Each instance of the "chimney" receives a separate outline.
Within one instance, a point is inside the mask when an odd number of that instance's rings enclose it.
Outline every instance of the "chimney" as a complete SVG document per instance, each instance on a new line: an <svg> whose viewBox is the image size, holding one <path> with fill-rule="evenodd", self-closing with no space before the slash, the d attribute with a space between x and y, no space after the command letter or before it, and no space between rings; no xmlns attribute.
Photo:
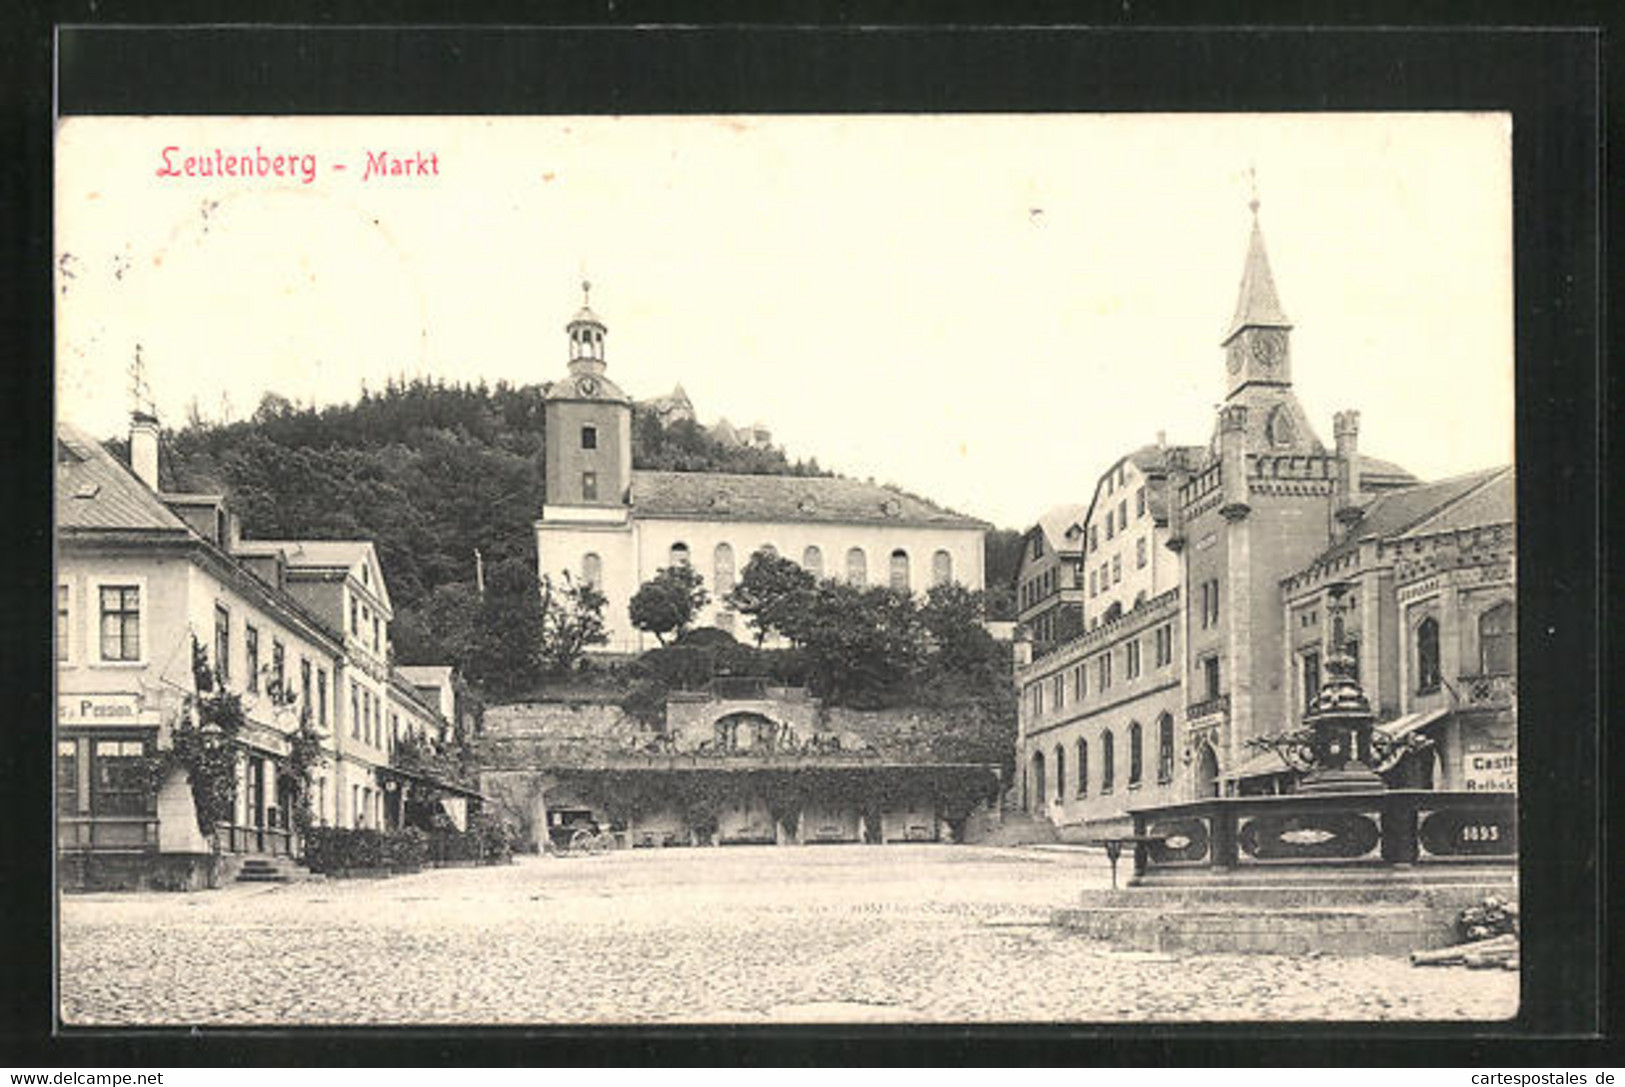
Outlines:
<svg viewBox="0 0 1625 1087"><path fill-rule="evenodd" d="M1358 447L1359 411L1350 410L1334 414L1334 432L1338 465L1338 474L1335 491L1334 514L1339 523L1349 530L1364 516L1360 507L1361 481Z"/></svg>
<svg viewBox="0 0 1625 1087"><path fill-rule="evenodd" d="M130 431L130 466L135 475L153 492L159 491L158 463L159 423L154 415L139 410L132 413Z"/></svg>
<svg viewBox="0 0 1625 1087"><path fill-rule="evenodd" d="M1228 520L1241 520L1249 513L1245 447L1247 408L1240 404L1222 407L1220 413L1220 449L1223 496L1220 512Z"/></svg>

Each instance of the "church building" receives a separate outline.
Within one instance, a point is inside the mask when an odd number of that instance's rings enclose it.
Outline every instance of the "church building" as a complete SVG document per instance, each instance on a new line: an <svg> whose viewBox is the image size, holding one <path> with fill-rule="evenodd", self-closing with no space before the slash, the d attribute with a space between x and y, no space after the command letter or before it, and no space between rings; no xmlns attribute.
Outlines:
<svg viewBox="0 0 1625 1087"><path fill-rule="evenodd" d="M593 584L608 598L604 619L609 641L601 650L633 654L654 646L654 639L630 626L629 599L662 568L685 563L698 571L712 600L697 621L742 636L747 633L724 599L753 553L765 550L791 559L818 576L921 593L938 583L957 582L974 591L983 589L984 535L990 525L891 487L836 477L802 477L634 470L632 463L632 399L606 374L606 324L585 304L566 326L570 353L567 377L550 385L545 399L545 504L535 524L539 573L557 582L566 576Z"/></svg>

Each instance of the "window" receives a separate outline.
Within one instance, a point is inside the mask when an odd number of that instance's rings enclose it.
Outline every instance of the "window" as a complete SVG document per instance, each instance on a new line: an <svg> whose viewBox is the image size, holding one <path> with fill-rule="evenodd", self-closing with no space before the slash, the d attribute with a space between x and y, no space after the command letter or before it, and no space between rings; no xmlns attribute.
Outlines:
<svg viewBox="0 0 1625 1087"><path fill-rule="evenodd" d="M1141 673L1141 646L1139 638L1135 638L1126 644L1126 677L1131 680L1139 677Z"/></svg>
<svg viewBox="0 0 1625 1087"><path fill-rule="evenodd" d="M1172 781L1174 769L1174 726L1172 716L1164 712L1158 719L1158 782L1164 784Z"/></svg>
<svg viewBox="0 0 1625 1087"><path fill-rule="evenodd" d="M1092 598L1097 595L1098 591L1096 571L1091 570L1089 580L1089 594Z"/></svg>
<svg viewBox="0 0 1625 1087"><path fill-rule="evenodd" d="M71 628L69 611L70 597L70 588L65 585L58 585L56 592L56 611L55 644L56 661L65 662L69 661L70 632Z"/></svg>
<svg viewBox="0 0 1625 1087"><path fill-rule="evenodd" d="M1172 657L1172 624L1164 624L1156 629L1155 636L1155 661L1157 667L1163 667L1171 663Z"/></svg>
<svg viewBox="0 0 1625 1087"><path fill-rule="evenodd" d="M583 556L581 567L582 580L585 584L595 588L600 588L602 580L602 565L600 556L595 553L588 553Z"/></svg>
<svg viewBox="0 0 1625 1087"><path fill-rule="evenodd" d="M1036 559L1042 556L1044 552L1042 534L1036 534L1033 536L1031 553L1033 558Z"/></svg>
<svg viewBox="0 0 1625 1087"><path fill-rule="evenodd" d="M1121 555L1113 556L1111 561L1112 581L1115 584L1121 582Z"/></svg>
<svg viewBox="0 0 1625 1087"><path fill-rule="evenodd" d="M1088 791L1088 745L1085 739L1079 738L1076 745L1076 792L1079 797L1087 796Z"/></svg>
<svg viewBox="0 0 1625 1087"><path fill-rule="evenodd" d="M810 545L804 549L803 560L803 567L819 579L823 576L823 562L821 550L817 545Z"/></svg>
<svg viewBox="0 0 1625 1087"><path fill-rule="evenodd" d="M1143 764L1142 757L1143 738L1141 725L1136 721L1129 724L1129 762L1128 783L1131 788L1141 784Z"/></svg>
<svg viewBox="0 0 1625 1087"><path fill-rule="evenodd" d="M380 619L377 615L372 615L371 620L371 642L372 648L376 651L382 651L382 643Z"/></svg>
<svg viewBox="0 0 1625 1087"><path fill-rule="evenodd" d="M734 588L734 553L729 543L719 543L714 550L714 584L715 594L719 599Z"/></svg>
<svg viewBox="0 0 1625 1087"><path fill-rule="evenodd" d="M1091 525L1089 529L1089 550L1092 552L1098 549L1099 544L1098 527Z"/></svg>
<svg viewBox="0 0 1625 1087"><path fill-rule="evenodd" d="M259 631L252 625L246 625L245 632L246 675L245 681L247 692L258 693L260 689L260 675Z"/></svg>
<svg viewBox="0 0 1625 1087"><path fill-rule="evenodd" d="M1107 729L1101 736L1102 767L1101 792L1106 793L1112 792L1114 784L1114 766L1115 758L1113 733Z"/></svg>
<svg viewBox="0 0 1625 1087"><path fill-rule="evenodd" d="M154 799L147 789L142 758L145 754L145 743L140 740L98 740L93 741L91 814L136 816L150 814L153 808Z"/></svg>
<svg viewBox="0 0 1625 1087"><path fill-rule="evenodd" d="M690 565L690 552L688 547L685 543L679 542L673 544L670 549L668 565L672 567Z"/></svg>
<svg viewBox="0 0 1625 1087"><path fill-rule="evenodd" d="M588 425L581 427L580 436L581 448L584 450L593 450L597 449L597 427Z"/></svg>
<svg viewBox="0 0 1625 1087"><path fill-rule="evenodd" d="M854 547L847 552L846 563L847 580L850 585L861 587L867 583L866 558L864 551L860 548Z"/></svg>
<svg viewBox="0 0 1625 1087"><path fill-rule="evenodd" d="M285 694L285 647L281 641L273 638L272 643L272 668L271 691L279 697Z"/></svg>
<svg viewBox="0 0 1625 1087"><path fill-rule="evenodd" d="M317 669L317 696L316 711L318 724L325 728L328 722L327 674L324 669Z"/></svg>
<svg viewBox="0 0 1625 1087"><path fill-rule="evenodd" d="M353 679L349 683L350 697L350 711L351 729L350 734L352 738L359 738L361 722L359 688Z"/></svg>
<svg viewBox="0 0 1625 1087"><path fill-rule="evenodd" d="M359 637L359 614L360 610L358 601L352 596L347 597L350 604L350 630L353 635Z"/></svg>
<svg viewBox="0 0 1625 1087"><path fill-rule="evenodd" d="M1321 660L1319 650L1311 650L1302 655L1302 677L1303 705L1306 712L1312 708L1320 687L1320 670Z"/></svg>
<svg viewBox="0 0 1625 1087"><path fill-rule="evenodd" d="M1044 704L1043 689L1040 683L1033 684L1033 694L1034 712L1035 716L1042 716L1044 712Z"/></svg>
<svg viewBox="0 0 1625 1087"><path fill-rule="evenodd" d="M1201 585L1201 625L1204 630L1218 624L1219 613L1219 584L1217 579L1210 579Z"/></svg>
<svg viewBox="0 0 1625 1087"><path fill-rule="evenodd" d="M60 814L79 814L78 756L78 741L71 739L58 741L56 767L57 809Z"/></svg>
<svg viewBox="0 0 1625 1087"><path fill-rule="evenodd" d="M1142 536L1136 542L1136 564L1137 568L1145 568L1148 558L1148 550L1147 539Z"/></svg>
<svg viewBox="0 0 1625 1087"><path fill-rule="evenodd" d="M1481 674L1509 674L1516 670L1516 641L1513 606L1509 601L1496 605L1480 615L1478 625Z"/></svg>
<svg viewBox="0 0 1625 1087"><path fill-rule="evenodd" d="M1106 537L1108 541L1114 538L1116 530L1116 522L1112 511L1108 508L1106 511L1106 520L1105 524L1106 530Z"/></svg>
<svg viewBox="0 0 1625 1087"><path fill-rule="evenodd" d="M1080 663L1073 670L1074 701L1081 703L1086 695L1086 667Z"/></svg>
<svg viewBox="0 0 1625 1087"><path fill-rule="evenodd" d="M1127 526L1127 497L1119 501L1118 512L1118 526L1120 531L1126 530Z"/></svg>
<svg viewBox="0 0 1625 1087"><path fill-rule="evenodd" d="M592 471L583 471L582 476L582 497L584 501L596 501L598 497L597 474Z"/></svg>
<svg viewBox="0 0 1625 1087"><path fill-rule="evenodd" d="M1058 744L1054 749L1055 767L1055 782L1056 788L1055 795L1057 802L1065 802L1065 782L1066 772L1064 747Z"/></svg>
<svg viewBox="0 0 1625 1087"><path fill-rule="evenodd" d="M1110 563L1103 563L1099 570L1100 576L1100 586L1103 593L1109 591L1110 581Z"/></svg>
<svg viewBox="0 0 1625 1087"><path fill-rule="evenodd" d="M100 590L100 625L101 659L105 661L141 661L140 614L140 588L136 586L103 586Z"/></svg>
<svg viewBox="0 0 1625 1087"><path fill-rule="evenodd" d="M1058 711L1064 708L1065 700L1065 690L1064 675L1058 673L1052 679L1052 700L1054 708Z"/></svg>
<svg viewBox="0 0 1625 1087"><path fill-rule="evenodd" d="M300 674L301 712L303 713L310 710L312 698L312 669L311 662L306 658L300 657Z"/></svg>
<svg viewBox="0 0 1625 1087"><path fill-rule="evenodd" d="M1083 566L1079 563L1075 563L1070 566L1072 576L1071 581L1071 587L1075 589L1079 589L1083 588Z"/></svg>
<svg viewBox="0 0 1625 1087"><path fill-rule="evenodd" d="M1216 655L1203 658L1202 665L1204 680L1204 699L1213 699L1219 697L1219 661Z"/></svg>
<svg viewBox="0 0 1625 1087"><path fill-rule="evenodd" d="M952 555L946 550L938 550L933 554L932 569L933 585L946 585L951 583L953 579L953 566Z"/></svg>
<svg viewBox="0 0 1625 1087"><path fill-rule="evenodd" d="M1112 655L1109 651L1100 655L1097 659L1098 680L1097 689L1103 692L1110 688L1112 680Z"/></svg>
<svg viewBox="0 0 1625 1087"><path fill-rule="evenodd" d="M910 592L910 566L909 557L904 549L896 549L890 554L889 585L893 591L905 593Z"/></svg>
<svg viewBox="0 0 1625 1087"><path fill-rule="evenodd" d="M352 784L352 820L354 827L361 828L364 824L364 820L361 802L361 786Z"/></svg>
<svg viewBox="0 0 1625 1087"><path fill-rule="evenodd" d="M1146 503L1145 488L1142 484L1136 491L1136 517L1140 517L1144 515L1146 511Z"/></svg>

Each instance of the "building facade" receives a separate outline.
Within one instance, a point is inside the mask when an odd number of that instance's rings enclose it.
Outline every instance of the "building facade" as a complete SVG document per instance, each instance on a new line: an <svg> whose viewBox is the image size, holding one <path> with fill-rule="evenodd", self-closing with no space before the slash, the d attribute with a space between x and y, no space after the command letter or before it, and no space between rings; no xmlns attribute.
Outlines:
<svg viewBox="0 0 1625 1087"><path fill-rule="evenodd" d="M1291 330L1275 289L1255 206L1237 306L1223 340L1225 394L1206 446L1148 446L1119 460L1100 478L1084 519L1085 632L1069 642L1018 651L1016 678L1021 700L1018 759L1026 808L1062 824L1126 827L1130 809L1196 797L1290 790L1296 779L1278 756L1249 745L1250 740L1295 729L1317 688L1332 630L1323 595L1335 584L1353 608L1334 635L1353 643L1360 678L1387 735L1438 737L1429 754L1386 769L1398 781L1454 788L1507 786L1515 760L1515 683L1510 671L1513 521L1509 468L1424 485L1398 466L1360 453L1358 412L1336 414L1330 448L1320 440L1293 389ZM1138 785L1146 791L1147 721L1156 724L1158 777L1151 791L1124 794L1121 766L1125 730L1139 736ZM1146 667L1145 633L1161 631L1151 651L1159 663L1171 652L1172 665ZM1119 679L1131 670L1139 686L1123 689ZM1172 723L1171 757L1160 749Z"/></svg>
<svg viewBox="0 0 1625 1087"><path fill-rule="evenodd" d="M922 593L935 583L958 582L975 591L983 588L984 535L989 526L893 488L846 479L633 470L631 462L631 399L605 374L605 325L585 306L567 326L571 354L568 377L549 386L545 401L546 501L535 527L540 575L557 582L566 577L594 585L608 598L604 616L609 652L635 653L654 645L654 638L632 628L627 605L640 586L664 568L685 563L699 572L711 599L697 622L741 635L746 633L724 599L754 552L765 550L789 558L819 576Z"/></svg>
<svg viewBox="0 0 1625 1087"><path fill-rule="evenodd" d="M1078 633L1083 627L1083 520L1087 509L1076 504L1054 507L1024 534L1020 559L1013 577L1017 612L1016 620L1040 653Z"/></svg>
<svg viewBox="0 0 1625 1087"><path fill-rule="evenodd" d="M320 758L310 780L310 815L317 824L387 828L392 721L405 709L415 724L442 733L435 711L391 681L387 662L389 605L376 557L369 543L243 541L235 518L220 496L160 492L157 483L157 421L137 414L131 433L131 468L117 461L94 439L66 423L58 428L56 636L58 702L56 795L62 878L70 884L198 885L217 876L219 856L297 853L296 818L289 805L291 737L306 721L319 739ZM174 768L152 788L145 767L169 742L195 693L194 644L218 685L239 696L245 720L239 739L232 815L204 838L184 772Z"/></svg>

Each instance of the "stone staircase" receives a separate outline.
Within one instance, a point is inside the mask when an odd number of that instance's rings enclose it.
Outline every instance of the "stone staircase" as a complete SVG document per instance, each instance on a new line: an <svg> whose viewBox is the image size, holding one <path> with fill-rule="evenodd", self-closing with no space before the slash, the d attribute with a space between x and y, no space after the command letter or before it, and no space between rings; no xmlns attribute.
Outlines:
<svg viewBox="0 0 1625 1087"><path fill-rule="evenodd" d="M1034 844L1049 844L1058 841L1057 829L1049 819L1018 810L1006 810L1001 812L999 822L995 825L989 819L967 824L965 841L970 844L1005 847L1010 847Z"/></svg>
<svg viewBox="0 0 1625 1087"><path fill-rule="evenodd" d="M285 883L308 880L314 878L308 870L291 859L283 856L256 856L242 857L235 875L235 881L241 883Z"/></svg>

